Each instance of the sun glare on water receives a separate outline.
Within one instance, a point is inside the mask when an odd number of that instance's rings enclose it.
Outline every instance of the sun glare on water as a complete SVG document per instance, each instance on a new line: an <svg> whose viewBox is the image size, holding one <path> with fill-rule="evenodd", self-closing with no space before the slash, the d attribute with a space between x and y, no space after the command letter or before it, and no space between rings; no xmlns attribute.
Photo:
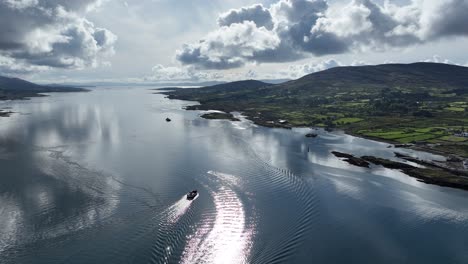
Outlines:
<svg viewBox="0 0 468 264"><path fill-rule="evenodd" d="M197 229L194 235L189 238L185 249L182 255L182 263L245 263L249 255L252 243L253 231L251 227L248 227L244 206L237 194L227 186L221 186L218 190L211 192L215 206L215 212L211 215L206 216L203 223ZM218 173L209 173L216 177Z"/></svg>

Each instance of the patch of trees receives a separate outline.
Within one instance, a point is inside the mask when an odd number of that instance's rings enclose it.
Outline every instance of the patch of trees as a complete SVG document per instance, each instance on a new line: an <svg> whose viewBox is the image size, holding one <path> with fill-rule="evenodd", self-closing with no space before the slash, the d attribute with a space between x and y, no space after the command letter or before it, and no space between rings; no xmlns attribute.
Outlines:
<svg viewBox="0 0 468 264"><path fill-rule="evenodd" d="M374 110L374 114L379 115L388 115L397 113L407 115L405 114L413 113L413 115L420 116L431 117L431 113L427 111L418 109L420 101L425 101L431 98L428 92L412 93L404 93L400 91L396 90L383 89L379 94L376 99L371 100L371 106Z"/></svg>
<svg viewBox="0 0 468 264"><path fill-rule="evenodd" d="M435 116L429 111L425 110L424 110L420 110L413 112L413 116L419 117L423 117L430 118Z"/></svg>

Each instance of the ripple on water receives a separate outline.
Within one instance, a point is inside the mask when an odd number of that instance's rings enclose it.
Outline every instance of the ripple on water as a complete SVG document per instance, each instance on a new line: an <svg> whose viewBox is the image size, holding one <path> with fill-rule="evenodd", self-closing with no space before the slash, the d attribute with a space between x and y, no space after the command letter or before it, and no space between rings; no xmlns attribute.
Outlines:
<svg viewBox="0 0 468 264"><path fill-rule="evenodd" d="M192 236L190 237L182 254L181 263L246 263L252 245L253 227L248 225L248 221L246 217L244 206L236 192L227 186L222 186L210 193L213 199L215 206L215 212L211 214L207 214Z"/></svg>

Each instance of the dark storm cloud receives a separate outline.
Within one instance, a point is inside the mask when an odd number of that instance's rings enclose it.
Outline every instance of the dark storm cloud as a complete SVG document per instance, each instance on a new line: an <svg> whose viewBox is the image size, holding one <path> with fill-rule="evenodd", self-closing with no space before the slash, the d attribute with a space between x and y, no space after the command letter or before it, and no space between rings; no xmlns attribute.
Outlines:
<svg viewBox="0 0 468 264"><path fill-rule="evenodd" d="M7 72L8 64L22 65L25 71L29 69L39 69L33 66L64 68L81 68L97 65L99 57L113 53L113 45L116 39L115 35L105 29L96 27L93 23L84 18L85 13L99 5L100 1L92 0L77 1L57 0L0 0L0 61L4 63L0 69ZM17 65L15 71L20 70Z"/></svg>
<svg viewBox="0 0 468 264"><path fill-rule="evenodd" d="M387 2L382 6L371 0L353 0L346 4L338 3L332 5L324 0L281 0L267 8L259 5L233 10L221 15L218 22L221 27L208 35L200 42L183 46L177 53L177 58L181 63L209 69L222 69L242 66L246 63L277 62L292 61L312 55L318 56L370 50L382 51L390 49L424 43L448 37L468 36L468 0L413 0L405 5L398 5Z"/></svg>
<svg viewBox="0 0 468 264"><path fill-rule="evenodd" d="M468 0L454 0L452 1L442 1L439 3L440 7L434 17L434 20L431 21L432 37L437 38L445 36L449 36L468 35Z"/></svg>

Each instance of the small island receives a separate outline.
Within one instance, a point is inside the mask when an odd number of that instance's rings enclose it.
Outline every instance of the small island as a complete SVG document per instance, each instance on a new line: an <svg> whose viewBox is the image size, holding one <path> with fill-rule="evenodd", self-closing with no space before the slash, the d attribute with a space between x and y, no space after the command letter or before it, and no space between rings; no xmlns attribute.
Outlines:
<svg viewBox="0 0 468 264"><path fill-rule="evenodd" d="M240 121L239 119L234 117L231 113L213 112L211 113L207 113L200 116L205 119L218 120L225 120L236 121Z"/></svg>

